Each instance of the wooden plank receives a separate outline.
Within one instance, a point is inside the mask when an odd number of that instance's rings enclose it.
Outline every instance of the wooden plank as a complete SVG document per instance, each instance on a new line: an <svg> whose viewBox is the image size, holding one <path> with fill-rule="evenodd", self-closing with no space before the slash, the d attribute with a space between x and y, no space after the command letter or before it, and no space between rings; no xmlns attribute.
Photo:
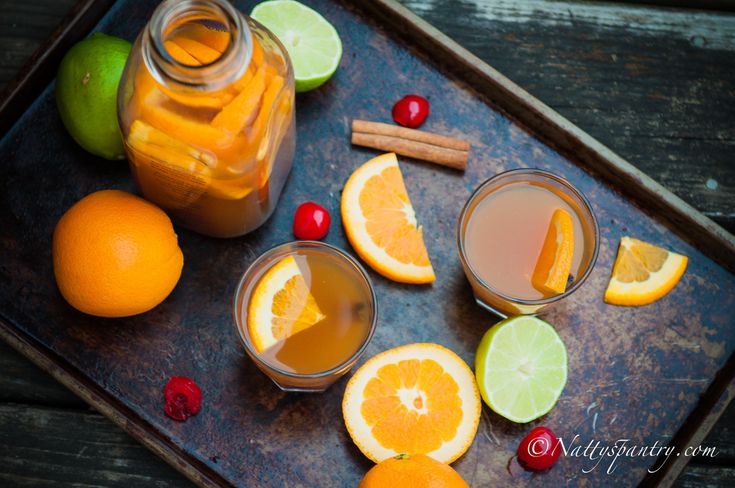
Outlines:
<svg viewBox="0 0 735 488"><path fill-rule="evenodd" d="M0 90L15 76L34 51L51 33L76 2L76 0L18 0L0 2L0 58Z"/></svg>
<svg viewBox="0 0 735 488"><path fill-rule="evenodd" d="M710 466L692 463L673 486L676 488L732 488L735 484L735 469L723 466Z"/></svg>
<svg viewBox="0 0 735 488"><path fill-rule="evenodd" d="M8 402L25 403L39 405L50 405L58 407L84 408L88 407L84 402L27 359L4 342L0 341L0 402Z"/></svg>
<svg viewBox="0 0 735 488"><path fill-rule="evenodd" d="M692 205L731 230L735 230L735 173L732 169L731 156L735 147L735 104L731 102L735 87L735 15L599 3L487 0L469 2L405 0L404 4L442 31L451 33L458 42Z"/></svg>
<svg viewBox="0 0 735 488"><path fill-rule="evenodd" d="M86 36L95 21L107 10L114 0L81 0L76 2L69 12L61 21L51 35L43 41L21 67L19 73L7 84L0 91L0 137L6 132L43 88L53 79L59 63L65 53L73 44Z"/></svg>
<svg viewBox="0 0 735 488"><path fill-rule="evenodd" d="M0 411L0 485L8 487L29 487L48 488L61 486L76 487L117 487L126 488L130 486L179 487L192 486L184 477L162 461L151 455L150 451L102 416L92 412L53 409L21 404L2 404Z"/></svg>
<svg viewBox="0 0 735 488"><path fill-rule="evenodd" d="M717 449L718 454L715 460L703 459L700 461L704 462L735 467L735 402L731 402L702 445L706 447L714 445ZM693 462L699 461L699 458L694 458Z"/></svg>
<svg viewBox="0 0 735 488"><path fill-rule="evenodd" d="M725 11L735 11L735 0L620 0L620 2L644 5L652 5L666 7L686 8L700 10L705 9Z"/></svg>

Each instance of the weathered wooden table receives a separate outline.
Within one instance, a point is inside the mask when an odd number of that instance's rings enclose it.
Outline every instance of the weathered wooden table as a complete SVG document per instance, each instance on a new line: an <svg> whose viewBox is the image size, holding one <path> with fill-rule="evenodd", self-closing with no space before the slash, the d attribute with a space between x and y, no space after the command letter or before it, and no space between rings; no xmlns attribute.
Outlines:
<svg viewBox="0 0 735 488"><path fill-rule="evenodd" d="M732 232L735 228L735 67L735 14L712 10L690 10L591 2L524 0L406 0L402 2L661 183ZM189 486L189 482L10 348L0 342L0 486L122 486L126 485ZM0 86L12 77L39 43L53 30L75 0L6 0L0 3ZM718 447L718 457L706 460L694 458L678 482L680 486L735 486L735 447L731 434L735 427L735 407L730 407L703 445ZM702 8L735 9L732 1L688 2ZM687 1L657 0L656 4L683 5Z"/></svg>

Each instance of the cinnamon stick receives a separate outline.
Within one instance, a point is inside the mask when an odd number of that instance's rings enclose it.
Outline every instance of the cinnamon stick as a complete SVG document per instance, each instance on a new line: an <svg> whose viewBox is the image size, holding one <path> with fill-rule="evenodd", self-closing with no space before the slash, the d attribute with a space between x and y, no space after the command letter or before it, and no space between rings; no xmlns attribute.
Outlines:
<svg viewBox="0 0 735 488"><path fill-rule="evenodd" d="M359 120L352 120L352 144L393 152L406 156L439 164L465 171L468 160L470 144L466 141L446 136L388 124Z"/></svg>

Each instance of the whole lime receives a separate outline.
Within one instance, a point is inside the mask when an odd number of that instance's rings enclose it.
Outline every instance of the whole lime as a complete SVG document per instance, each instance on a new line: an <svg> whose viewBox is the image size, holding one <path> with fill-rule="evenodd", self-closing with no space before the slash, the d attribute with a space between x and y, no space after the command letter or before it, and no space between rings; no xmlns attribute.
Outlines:
<svg viewBox="0 0 735 488"><path fill-rule="evenodd" d="M58 71L56 85L56 99L58 109L65 127L78 144L91 153L109 159L123 159L125 154L117 117L117 95L118 87L126 62L132 46L128 41L100 33L96 33L74 45L63 58Z"/></svg>

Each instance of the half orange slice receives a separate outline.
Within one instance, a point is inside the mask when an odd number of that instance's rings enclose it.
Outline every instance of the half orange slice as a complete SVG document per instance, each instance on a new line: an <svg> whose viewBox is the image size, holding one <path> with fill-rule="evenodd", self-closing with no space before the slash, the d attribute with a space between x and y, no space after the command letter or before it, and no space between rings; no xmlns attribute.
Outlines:
<svg viewBox="0 0 735 488"><path fill-rule="evenodd" d="M326 317L321 311L306 282L294 257L287 256L270 268L261 278L252 294L248 305L247 324L250 337L256 350L261 352L279 342L288 338L297 333L315 325Z"/></svg>
<svg viewBox="0 0 735 488"><path fill-rule="evenodd" d="M386 277L395 281L407 283L429 283L435 281L435 276L422 235L422 227L417 224L415 212L411 203L394 153L387 153L370 160L354 171L346 183L342 193L341 214L347 236L352 246L364 261L376 271Z"/></svg>

